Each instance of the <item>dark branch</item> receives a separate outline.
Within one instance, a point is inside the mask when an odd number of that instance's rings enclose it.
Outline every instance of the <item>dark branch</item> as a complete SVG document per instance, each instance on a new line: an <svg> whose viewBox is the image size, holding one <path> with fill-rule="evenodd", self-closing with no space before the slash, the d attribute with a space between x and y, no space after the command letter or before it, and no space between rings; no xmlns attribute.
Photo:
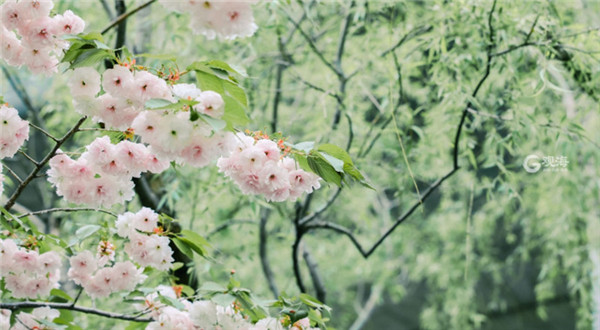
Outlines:
<svg viewBox="0 0 600 330"><path fill-rule="evenodd" d="M37 215L58 212L81 212L85 211L98 212L108 214L114 217L117 217L117 214L107 210L92 208L51 208L53 209L48 209L37 211L30 212L22 214L17 216L17 218L21 218L33 215Z"/></svg>
<svg viewBox="0 0 600 330"><path fill-rule="evenodd" d="M317 299L325 304L326 298L326 291L324 283L322 278L318 271L318 266L316 262L306 247L303 247L303 256L310 274L316 293Z"/></svg>
<svg viewBox="0 0 600 330"><path fill-rule="evenodd" d="M13 194L9 199L4 207L8 212L16 202L17 199L29 183L36 177L38 173L48 162L55 155L58 150L78 129L83 123L87 117L84 116L80 118L78 122L60 139L56 143L53 149L45 156L43 160L37 163L32 171L23 181L17 188Z"/></svg>
<svg viewBox="0 0 600 330"><path fill-rule="evenodd" d="M109 318L140 322L151 322L152 318L141 318L136 316L114 313L97 309L78 306L68 303L40 302L25 301L25 302L4 303L0 303L0 309L7 309L13 311L30 308L47 307L62 310L70 310L88 314L92 314Z"/></svg>
<svg viewBox="0 0 600 330"><path fill-rule="evenodd" d="M417 202L412 205L403 215L399 217L393 225L374 243L372 247L368 249L364 249L360 243L349 229L338 224L327 222L317 222L309 224L304 227L305 230L318 229L329 229L348 236L364 258L368 258L383 242L397 227L410 217L415 210L421 205L421 203L426 201L433 191L435 191L442 183L453 175L459 168L454 168L447 174L430 185L424 193L420 197Z"/></svg>
<svg viewBox="0 0 600 330"><path fill-rule="evenodd" d="M155 2L157 1L155 0L151 0L147 2L131 10L132 11L122 13L106 27L101 31L101 34L105 34L113 28L118 25L119 25L132 15ZM120 1L122 0L117 0Z"/></svg>
<svg viewBox="0 0 600 330"><path fill-rule="evenodd" d="M259 252L262 269L264 274L266 278L270 289L276 300L279 296L279 291L275 282L274 275L271 268L268 258L268 252L267 248L268 234L266 227L267 223L271 210L266 208L262 208L261 213L261 217L259 225Z"/></svg>

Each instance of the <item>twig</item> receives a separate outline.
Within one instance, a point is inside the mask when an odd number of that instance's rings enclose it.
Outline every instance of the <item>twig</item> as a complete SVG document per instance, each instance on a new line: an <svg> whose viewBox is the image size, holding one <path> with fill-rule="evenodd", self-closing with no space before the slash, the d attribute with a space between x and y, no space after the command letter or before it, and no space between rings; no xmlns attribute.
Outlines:
<svg viewBox="0 0 600 330"><path fill-rule="evenodd" d="M304 226L314 219L316 218L324 212L333 204L340 194L342 189L340 188L339 188L326 203L325 205L318 210L314 212L309 215L305 216L298 221L299 226Z"/></svg>
<svg viewBox="0 0 600 330"><path fill-rule="evenodd" d="M151 322L153 318L139 318L139 317L122 314L114 313L97 309L72 305L71 303L40 302L26 301L21 302L7 303L0 303L0 309L7 309L13 311L30 308L47 307L54 309L69 310L80 312L88 314L92 314L109 318L140 322Z"/></svg>
<svg viewBox="0 0 600 330"><path fill-rule="evenodd" d="M396 221L369 249L364 249L352 232L347 228L341 225L329 222L316 222L306 225L304 229L308 231L314 229L329 229L348 236L364 258L368 258L398 226L406 220L421 204L421 202L417 201L400 217ZM426 191L420 196L419 200L425 202L431 194L434 191L446 180L454 174L459 168L453 168L450 172L430 185Z"/></svg>
<svg viewBox="0 0 600 330"><path fill-rule="evenodd" d="M321 61L330 69L337 75L340 76L340 74L334 65L327 60L325 58L323 54L316 46L312 38L301 28L299 23L294 20L291 16L291 15L286 12L288 19L292 22L295 27L301 34L307 42L308 42L309 46Z"/></svg>
<svg viewBox="0 0 600 330"><path fill-rule="evenodd" d="M75 133L87 118L85 116L80 118L78 122L60 139L56 143L52 150L46 155L42 161L38 162L32 171L23 181L17 188L13 194L9 199L4 207L8 211L10 210L27 185L36 177L38 173L56 153L61 146Z"/></svg>
<svg viewBox="0 0 600 330"><path fill-rule="evenodd" d="M14 178L15 179L21 184L23 182L21 178L9 167L6 164L2 163L2 166L7 169L7 170Z"/></svg>
<svg viewBox="0 0 600 330"><path fill-rule="evenodd" d="M234 220L229 220L229 221L218 226L210 232L205 235L207 239L208 238L224 230L230 226L236 224L256 224L256 222L252 220L238 220L232 219Z"/></svg>
<svg viewBox="0 0 600 330"><path fill-rule="evenodd" d="M42 133L55 142L59 141L57 140L59 139L55 137L48 132L42 128L30 122L29 121L29 126L36 129Z"/></svg>
<svg viewBox="0 0 600 330"><path fill-rule="evenodd" d="M85 211L98 212L108 214L116 218L117 214L107 210L92 208L52 208L50 209L40 210L38 211L34 211L22 214L17 216L17 218L21 218L33 215L37 215L58 212L80 212Z"/></svg>
<svg viewBox="0 0 600 330"><path fill-rule="evenodd" d="M75 306L75 305L79 299L83 291L83 287L81 287L73 301L71 305L74 306Z"/></svg>
<svg viewBox="0 0 600 330"><path fill-rule="evenodd" d="M19 153L21 154L28 160L36 166L39 164L38 162L22 150L18 150Z"/></svg>
<svg viewBox="0 0 600 330"><path fill-rule="evenodd" d="M259 224L259 253L262 269L264 274L266 278L270 289L276 300L279 296L279 291L275 282L274 275L269 262L268 257L267 243L268 239L268 233L266 227L267 223L271 210L267 208L261 208L261 216Z"/></svg>
<svg viewBox="0 0 600 330"><path fill-rule="evenodd" d="M118 25L137 12L142 9L150 5L155 2L157 1L155 0L151 0L135 8L128 12L126 12L120 15L115 19L106 27L101 31L101 34L105 34L113 28Z"/></svg>
<svg viewBox="0 0 600 330"><path fill-rule="evenodd" d="M386 50L381 53L380 57L384 57L385 56L389 53L393 52L398 48L404 44L406 42L414 38L430 31L433 29L433 26L428 24L429 25L420 26L413 29L407 33L393 46Z"/></svg>

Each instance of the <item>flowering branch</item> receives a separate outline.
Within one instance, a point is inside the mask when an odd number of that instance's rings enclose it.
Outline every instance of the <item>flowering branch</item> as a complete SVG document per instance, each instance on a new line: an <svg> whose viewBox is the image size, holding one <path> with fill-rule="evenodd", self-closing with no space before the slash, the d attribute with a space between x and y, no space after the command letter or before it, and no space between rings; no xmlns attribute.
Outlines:
<svg viewBox="0 0 600 330"><path fill-rule="evenodd" d="M117 216L116 214L110 211L101 209L93 208L52 208L50 209L46 209L38 211L34 211L22 214L17 216L17 218L21 218L33 215L37 215L50 213L57 212L79 212L86 211L99 212L103 213L108 214L116 218Z"/></svg>
<svg viewBox="0 0 600 330"><path fill-rule="evenodd" d="M59 148L75 133L87 118L86 116L82 116L78 121L62 138L58 140L52 150L39 162L37 162L34 168L31 172L20 184L4 206L5 210L9 211L16 202L17 199L29 183L36 177L38 173L48 162L52 157L54 157Z"/></svg>
<svg viewBox="0 0 600 330"><path fill-rule="evenodd" d="M76 311L88 314L92 314L109 318L140 322L151 322L152 318L140 318L140 316L121 314L86 307L76 306L71 303L40 302L24 301L25 302L4 303L0 303L0 309L7 309L13 311L30 308L47 307L55 309Z"/></svg>

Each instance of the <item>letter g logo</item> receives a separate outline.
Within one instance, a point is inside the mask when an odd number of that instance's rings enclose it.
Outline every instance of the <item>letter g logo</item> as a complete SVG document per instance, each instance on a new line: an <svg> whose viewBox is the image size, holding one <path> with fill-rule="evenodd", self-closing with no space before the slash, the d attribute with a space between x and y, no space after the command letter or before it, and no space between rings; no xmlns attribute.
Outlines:
<svg viewBox="0 0 600 330"><path fill-rule="evenodd" d="M536 155L532 154L533 155L528 155L525 159L523 163L523 167L527 172L532 173L536 173L540 170L541 166L540 162L538 161L540 157Z"/></svg>

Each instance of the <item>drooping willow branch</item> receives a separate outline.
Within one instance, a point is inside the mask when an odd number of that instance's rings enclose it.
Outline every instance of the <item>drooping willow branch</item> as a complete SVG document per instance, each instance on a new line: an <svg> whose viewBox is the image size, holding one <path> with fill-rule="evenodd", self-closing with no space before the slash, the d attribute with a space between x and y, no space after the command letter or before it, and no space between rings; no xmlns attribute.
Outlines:
<svg viewBox="0 0 600 330"><path fill-rule="evenodd" d="M445 175L437 180L428 187L414 204L401 216L397 219L394 223L370 248L366 249L362 245L354 235L351 230L341 225L327 221L311 222L314 218L304 222L305 223L297 229L301 232L300 238L307 231L319 229L328 229L347 236L352 242L364 258L368 258L385 240L396 228L411 216L414 212L434 191L438 189L443 182L452 176L459 170L458 159L460 140L463 127L465 124L467 115L472 105L470 99L462 112L460 121L457 128L453 150L453 168ZM493 17L496 7L496 0L494 0L488 16L489 42L486 51L487 58L486 65L483 76L478 82L471 96L475 98L484 82L488 79L491 70L492 52L495 47L495 31L492 23Z"/></svg>
<svg viewBox="0 0 600 330"><path fill-rule="evenodd" d="M53 309L68 310L89 314L91 314L109 318L129 321L144 322L151 322L153 318L141 318L140 315L129 315L110 312L92 308L77 306L72 303L39 302L27 301L22 302L0 303L0 309L7 309L13 311L30 308L48 307Z"/></svg>

